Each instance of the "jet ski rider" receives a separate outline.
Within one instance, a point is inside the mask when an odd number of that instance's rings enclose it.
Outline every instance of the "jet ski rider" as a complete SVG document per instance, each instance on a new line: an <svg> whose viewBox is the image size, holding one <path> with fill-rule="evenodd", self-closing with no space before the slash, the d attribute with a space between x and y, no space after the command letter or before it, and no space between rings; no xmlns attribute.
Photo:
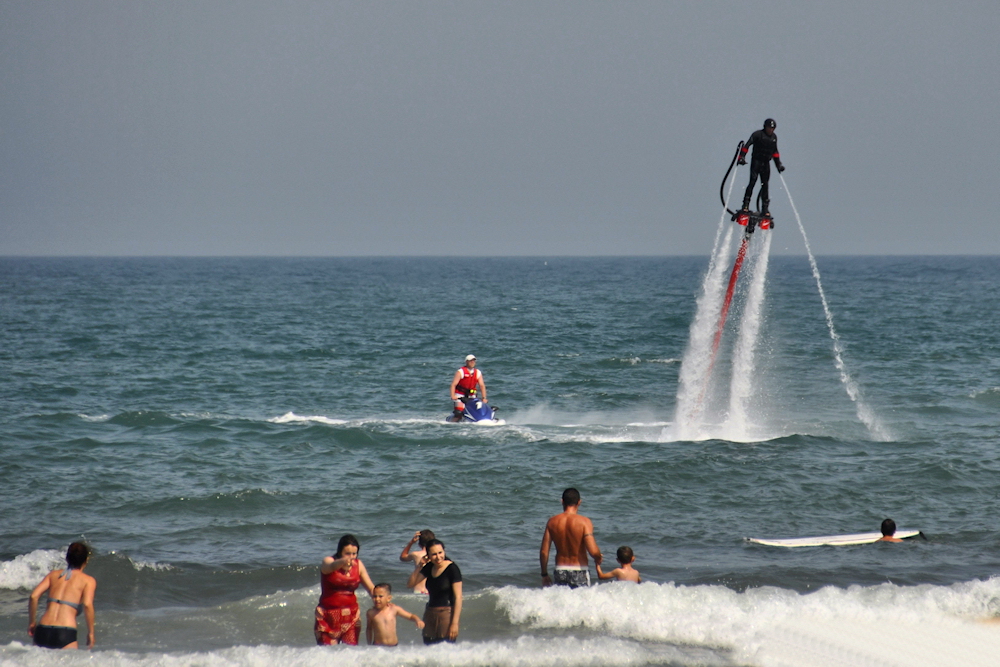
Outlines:
<svg viewBox="0 0 1000 667"><path fill-rule="evenodd" d="M452 421L461 421L465 400L477 398L477 387L481 392L482 401L487 403L487 395L486 386L481 372L476 367L477 360L475 355L470 354L465 357L465 365L457 370L451 383L450 395L454 402L454 412Z"/></svg>
<svg viewBox="0 0 1000 667"><path fill-rule="evenodd" d="M761 214L769 215L769 191L770 161L773 159L779 173L786 169L781 162L777 144L777 137L775 133L776 123L773 119L769 118L764 121L763 129L753 132L741 149L738 165L746 165L746 156L750 146L754 148L751 161L749 183L744 196L742 210L748 211L755 184L759 175L761 181L760 196L762 201Z"/></svg>

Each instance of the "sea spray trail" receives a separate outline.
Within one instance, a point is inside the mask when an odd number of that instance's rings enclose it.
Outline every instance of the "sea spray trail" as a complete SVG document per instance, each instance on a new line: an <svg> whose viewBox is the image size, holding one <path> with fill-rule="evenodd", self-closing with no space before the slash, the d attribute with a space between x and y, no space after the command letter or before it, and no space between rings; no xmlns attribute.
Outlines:
<svg viewBox="0 0 1000 667"><path fill-rule="evenodd" d="M697 302L696 314L690 328L688 345L684 355L678 380L678 388L674 439L690 440L698 438L705 395L709 382L708 370L712 359L711 345L715 322L715 316L721 304L724 292L725 269L728 263L732 243L733 231L730 226L725 232L722 242L714 253L702 287L702 293Z"/></svg>
<svg viewBox="0 0 1000 667"><path fill-rule="evenodd" d="M874 438L880 441L889 441L893 439L891 435L871 408L866 404L861 395L860 388L849 373L843 360L843 352L839 336L834 327L832 312L829 307L822 284L819 270L813 254L799 214L783 176L779 173L781 181L787 195L803 239L811 268L817 287L824 311L827 325L832 340L836 367L839 373L841 381L851 401L855 404L858 418L863 422Z"/></svg>
<svg viewBox="0 0 1000 667"><path fill-rule="evenodd" d="M698 437L704 398L709 380L708 371L711 360L710 346L715 315L718 311L722 301L724 290L724 278L732 243L733 229L726 222L727 211L724 206L718 225L708 270L702 283L701 294L697 300L695 317L689 329L689 340L682 362L678 380L677 402L673 428L664 430L662 438L676 440L692 440ZM727 193L727 206L736 178L735 169Z"/></svg>
<svg viewBox="0 0 1000 667"><path fill-rule="evenodd" d="M727 425L731 440L754 439L753 428L750 418L749 402L757 391L753 381L760 376L755 366L756 355L762 319L762 308L766 295L765 284L772 238L771 233L765 233L751 269L750 286L745 304L735 348L730 388L729 416Z"/></svg>

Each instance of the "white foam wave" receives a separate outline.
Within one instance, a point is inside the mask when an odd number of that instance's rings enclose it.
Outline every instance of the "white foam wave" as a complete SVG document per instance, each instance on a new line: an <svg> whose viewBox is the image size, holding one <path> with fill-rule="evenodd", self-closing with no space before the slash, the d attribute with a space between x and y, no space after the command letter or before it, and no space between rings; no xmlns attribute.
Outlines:
<svg viewBox="0 0 1000 667"><path fill-rule="evenodd" d="M37 550L26 554L17 556L11 561L0 562L0 589L33 589L43 577L51 571L65 566L65 551L51 550Z"/></svg>
<svg viewBox="0 0 1000 667"><path fill-rule="evenodd" d="M269 422L278 424L295 423L307 423L311 422L332 425L339 425L348 424L347 420L337 419L333 419L323 416L303 416L297 415L293 412L288 412L283 415L268 420Z"/></svg>
<svg viewBox="0 0 1000 667"><path fill-rule="evenodd" d="M510 415L509 425L505 432L530 442L545 441L555 443L584 443L597 444L627 442L658 442L663 428L671 423L649 414L634 413L625 415L610 415L606 413L592 413L574 414L553 410L545 406L536 406L528 410Z"/></svg>
<svg viewBox="0 0 1000 667"><path fill-rule="evenodd" d="M111 415L107 414L95 415L89 415L78 413L77 416L81 419L88 422L97 423L104 422L110 419Z"/></svg>
<svg viewBox="0 0 1000 667"><path fill-rule="evenodd" d="M448 413L442 412L440 416L432 418L426 417L417 417L393 419L377 418L365 418L347 419L333 418L321 415L303 416L290 411L280 416L268 419L268 423L283 424L296 424L315 423L327 425L344 426L359 428L364 427L422 425L433 425L438 426L446 423Z"/></svg>
<svg viewBox="0 0 1000 667"><path fill-rule="evenodd" d="M65 551L48 549L34 551L27 554L17 556L11 561L0 562L0 589L8 589L13 590L34 588L44 576L54 569L60 569L65 567ZM163 571L174 569L172 565L134 559L123 553L112 551L108 555L126 559L136 571L146 570Z"/></svg>
<svg viewBox="0 0 1000 667"><path fill-rule="evenodd" d="M980 646L978 654L987 655L992 646L1000 651L1000 628L975 622L1000 617L1000 578L942 586L927 585L904 587L888 584L870 587L853 586L846 589L827 587L806 595L770 586L740 592L720 586L677 586L673 584L612 585L573 590L554 588L539 591L508 587L494 591L500 608L514 624L535 628L582 628L634 640L709 647L731 651L738 659L761 665L837 664L815 662L816 647L834 641L827 629L835 626L847 630L867 627L887 639L874 645L892 644L892 638L931 633L938 641L972 641ZM840 632L834 646L826 646L829 655L874 655L849 632ZM908 664L888 661L880 653L876 662L844 662L839 664ZM916 661L909 664L996 664L972 660L959 663ZM813 656L801 661L797 655Z"/></svg>
<svg viewBox="0 0 1000 667"><path fill-rule="evenodd" d="M968 397L973 399L984 398L991 398L1000 396L1000 387L992 387L985 389L971 392Z"/></svg>
<svg viewBox="0 0 1000 667"><path fill-rule="evenodd" d="M571 591L565 588L533 589L507 587L469 596L469 624L458 644L426 647L408 643L393 649L369 647L244 646L208 651L126 653L114 650L61 653L29 648L17 641L0 648L0 665L82 664L98 657L101 665L128 667L196 665L233 667L284 664L311 666L329 664L443 666L517 665L525 667L627 665L751 665L763 667L853 665L945 667L995 665L1000 646L1000 625L983 621L1000 618L1000 578L950 585L828 587L805 595L771 586L739 592L720 586L689 586L616 583ZM266 623L282 623L286 608L308 608L319 589L315 587L255 597L195 613L205 614L199 627L225 624L235 609L252 608ZM495 616L480 604L490 599L513 626L502 638L494 635ZM171 626L170 613L157 619L161 625ZM177 610L189 623L191 610ZM483 624L474 627L477 607ZM242 623L255 623L240 611Z"/></svg>
<svg viewBox="0 0 1000 667"><path fill-rule="evenodd" d="M119 556L127 559L136 571L149 570L162 572L176 569L175 567L169 564L159 563L151 561L136 560L126 554L115 551L111 551L109 555Z"/></svg>
<svg viewBox="0 0 1000 667"><path fill-rule="evenodd" d="M332 664L365 667L381 667L387 664L420 667L480 667L500 665L517 665L523 667L560 667L564 666L603 667L654 665L722 665L731 663L704 651L689 648L649 646L630 641L611 638L580 638L568 637L548 638L522 637L512 641L462 642L453 645L381 647L310 647L244 646L208 652L134 654L117 651L100 651L100 665L107 667L185 667L192 665L207 667L269 667L277 664L304 667L327 667ZM32 648L13 642L0 650L0 663L14 665L90 664L90 659L97 656L84 651L66 653Z"/></svg>

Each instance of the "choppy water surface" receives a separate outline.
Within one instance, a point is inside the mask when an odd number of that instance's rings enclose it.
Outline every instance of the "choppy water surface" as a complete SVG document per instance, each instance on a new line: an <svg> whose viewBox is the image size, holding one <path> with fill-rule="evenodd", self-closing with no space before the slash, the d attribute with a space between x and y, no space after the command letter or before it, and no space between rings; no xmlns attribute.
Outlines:
<svg viewBox="0 0 1000 667"><path fill-rule="evenodd" d="M891 437L880 442L861 423L834 366L827 324L805 257L770 257L753 379L752 437L690 441L671 438L679 375L707 259L0 259L0 489L0 662L49 665L55 654L26 647L26 595L72 541L84 535L98 552L88 570L98 578L98 648L102 664L327 664L332 652L354 664L384 664L385 649L322 649L312 646L310 614L318 593L318 563L345 531L358 535L369 572L397 588L396 602L419 613L423 602L403 588L408 570L397 556L414 529L432 527L463 571L468 598L459 645L424 648L412 626L401 625L397 664L633 665L823 664L831 653L806 654L821 628L909 632L987 648L1000 630L977 620L1000 616L1000 458L997 439L1000 403L1000 261L996 258L818 258L849 370ZM602 585L586 591L539 590L537 550L544 524L566 486L579 487L605 556L628 543L648 585ZM446 425L448 381L467 353L476 353L505 426ZM925 532L929 539L897 545L783 550L745 544L743 536L785 537L875 530L884 516ZM723 347L722 367L737 368Z"/></svg>

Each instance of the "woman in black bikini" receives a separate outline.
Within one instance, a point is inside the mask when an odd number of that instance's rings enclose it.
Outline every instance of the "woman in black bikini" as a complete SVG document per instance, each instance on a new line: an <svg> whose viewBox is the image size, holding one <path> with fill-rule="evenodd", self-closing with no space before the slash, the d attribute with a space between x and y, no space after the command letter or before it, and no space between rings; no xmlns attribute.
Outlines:
<svg viewBox="0 0 1000 667"><path fill-rule="evenodd" d="M94 647L94 628L95 618L93 602L97 580L83 572L90 555L89 546L80 542L75 542L69 546L66 556L67 566L64 570L52 570L33 590L29 599L29 619L28 634L32 636L35 645L47 648L78 648L77 633L77 615L84 611L88 628L87 647ZM39 598L48 591L48 605L40 621L36 626L36 618Z"/></svg>
<svg viewBox="0 0 1000 667"><path fill-rule="evenodd" d="M427 543L423 567L410 575L407 586L412 588L425 580L429 597L424 616L423 640L425 644L432 644L444 641L455 642L458 636L462 604L462 577L459 566L446 558L444 545L440 540L434 539Z"/></svg>

